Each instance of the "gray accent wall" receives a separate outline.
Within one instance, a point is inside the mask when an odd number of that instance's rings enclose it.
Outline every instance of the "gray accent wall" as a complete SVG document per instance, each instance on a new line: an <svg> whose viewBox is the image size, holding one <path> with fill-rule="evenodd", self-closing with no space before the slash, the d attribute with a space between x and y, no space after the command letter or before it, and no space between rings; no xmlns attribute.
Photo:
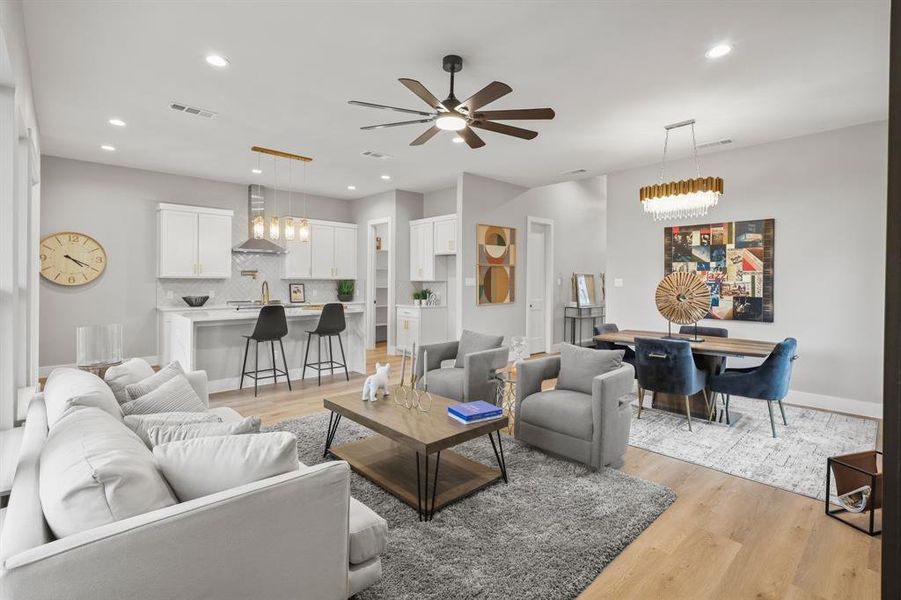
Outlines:
<svg viewBox="0 0 901 600"><path fill-rule="evenodd" d="M423 218L452 214L456 213L457 207L457 187L455 186L423 193Z"/></svg>
<svg viewBox="0 0 901 600"><path fill-rule="evenodd" d="M156 207L161 202L230 209L234 211L232 245L242 241L247 235L247 187L242 185L47 156L42 156L41 235L70 230L81 231L97 239L106 249L109 265L102 276L86 286L67 288L40 280L40 363L41 367L73 363L75 359L75 330L80 325L122 323L124 331L124 350L127 356L157 356L157 304L172 304L165 294L172 290L176 304L180 295L216 293L210 304L219 304L257 292L261 281L240 277L239 269L258 269L263 277L269 279L275 299L286 297L287 283L278 279L281 270L279 257L247 255L234 262L232 280L169 280L156 282L157 240ZM350 201L308 195L307 211L308 217L345 222L354 222ZM310 290L323 297L328 293L326 282L310 282ZM295 213L301 207L295 194Z"/></svg>
<svg viewBox="0 0 901 600"><path fill-rule="evenodd" d="M676 223L682 224L775 218L774 323L723 321L701 323L726 327L732 337L777 341L790 336L798 339L799 360L795 363L789 401L858 414L881 416L886 233L887 122L878 122L760 145L701 155L701 174L725 178L725 195L707 217ZM608 174L608 317L622 328L661 330L667 325L654 306L654 291L663 274L663 229L672 223L656 222L642 211L637 194L640 187L657 181L658 165ZM679 160L667 165L668 178L693 177L694 166L691 160ZM740 366L743 361L729 358L730 365ZM622 287L613 286L616 278L622 279Z"/></svg>

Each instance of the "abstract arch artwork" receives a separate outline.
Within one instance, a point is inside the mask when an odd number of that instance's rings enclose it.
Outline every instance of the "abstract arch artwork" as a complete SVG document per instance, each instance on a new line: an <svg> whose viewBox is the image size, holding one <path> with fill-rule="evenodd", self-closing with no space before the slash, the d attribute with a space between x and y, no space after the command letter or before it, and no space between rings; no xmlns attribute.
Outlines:
<svg viewBox="0 0 901 600"><path fill-rule="evenodd" d="M516 249L515 240L516 228L479 224L477 228L477 261L478 283L478 304L502 304L514 302L515 282L515 269Z"/></svg>

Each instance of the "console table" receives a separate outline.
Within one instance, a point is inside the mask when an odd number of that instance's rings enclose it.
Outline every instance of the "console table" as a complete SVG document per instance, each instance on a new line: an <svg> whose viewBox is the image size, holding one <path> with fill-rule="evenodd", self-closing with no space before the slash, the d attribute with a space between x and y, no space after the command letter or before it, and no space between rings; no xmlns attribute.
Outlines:
<svg viewBox="0 0 901 600"><path fill-rule="evenodd" d="M586 321L590 322L590 326L589 339L594 335L594 328L597 324L598 320L603 324L605 316L605 309L604 305L584 305L582 306L564 306L563 320L564 318L563 339L564 342L569 342L575 345L582 345L584 329L583 325ZM567 330L571 333L567 341Z"/></svg>

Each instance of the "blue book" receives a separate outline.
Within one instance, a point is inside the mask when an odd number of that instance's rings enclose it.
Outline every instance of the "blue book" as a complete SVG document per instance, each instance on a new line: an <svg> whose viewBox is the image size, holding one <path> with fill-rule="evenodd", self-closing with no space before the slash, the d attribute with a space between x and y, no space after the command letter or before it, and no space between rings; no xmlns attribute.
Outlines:
<svg viewBox="0 0 901 600"><path fill-rule="evenodd" d="M467 423L498 417L502 415L502 408L484 401L473 401L475 402L462 403L448 406L448 412L450 416Z"/></svg>

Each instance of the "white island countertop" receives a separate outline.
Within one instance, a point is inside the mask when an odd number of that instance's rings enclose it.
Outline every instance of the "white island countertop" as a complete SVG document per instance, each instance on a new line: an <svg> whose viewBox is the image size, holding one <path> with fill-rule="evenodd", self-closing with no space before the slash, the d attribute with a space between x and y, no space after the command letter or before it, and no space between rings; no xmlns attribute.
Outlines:
<svg viewBox="0 0 901 600"><path fill-rule="evenodd" d="M256 321L261 307L243 308L239 310L229 306L227 310L216 309L210 310L201 310L179 311L170 316L183 318L194 323L203 323L233 321ZM310 308L286 305L285 310L286 318L293 319L307 317L318 317L323 311L319 308ZM363 306L347 306L344 311L346 315L363 313Z"/></svg>
<svg viewBox="0 0 901 600"><path fill-rule="evenodd" d="M239 310L237 305L216 304L205 304L204 306L196 307L186 306L169 306L157 305L156 310L163 313L199 312L204 311L224 311L226 310L235 311ZM326 303L333 303L337 301L317 303L299 303L295 304L285 303L281 304L287 309L294 308L313 310L308 307L312 306L320 306ZM349 302L339 302L347 307L361 306L365 303L362 301L353 301ZM241 312L249 312L252 308L246 306L241 308ZM259 308L259 306L255 306L254 308Z"/></svg>

